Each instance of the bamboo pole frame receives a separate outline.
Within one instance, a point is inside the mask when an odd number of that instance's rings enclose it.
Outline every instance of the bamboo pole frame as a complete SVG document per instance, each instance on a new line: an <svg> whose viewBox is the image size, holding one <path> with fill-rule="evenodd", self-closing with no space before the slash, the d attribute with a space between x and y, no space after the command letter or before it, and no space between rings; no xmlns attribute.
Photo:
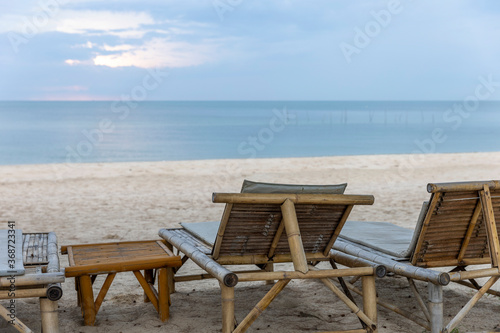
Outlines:
<svg viewBox="0 0 500 333"><path fill-rule="evenodd" d="M486 184L490 189L495 190L500 189L500 181L496 180L491 181L473 182L461 182L445 183L427 184L427 190L429 193L446 192L472 191L481 191Z"/></svg>
<svg viewBox="0 0 500 333"><path fill-rule="evenodd" d="M481 212L482 206L480 200L477 204L470 222L463 242L457 259L459 261L463 260L464 257L471 238L473 233L476 226L477 221Z"/></svg>
<svg viewBox="0 0 500 333"><path fill-rule="evenodd" d="M431 333L441 333L442 331L444 318L443 317L443 293L442 286L438 285L428 282L428 307L431 318L430 323L431 329Z"/></svg>
<svg viewBox="0 0 500 333"><path fill-rule="evenodd" d="M221 290L222 312L222 333L229 333L233 332L234 326L234 287L228 287L223 282L219 282Z"/></svg>
<svg viewBox="0 0 500 333"><path fill-rule="evenodd" d="M367 266L375 268L375 275L379 278L385 277L387 273L387 270L385 266L362 258L350 255L346 253L335 250L330 250L331 259L340 264L349 267L367 267Z"/></svg>
<svg viewBox="0 0 500 333"><path fill-rule="evenodd" d="M490 255L492 262L492 266L499 268L500 262L500 245L499 240L491 198L491 194L488 185L484 185L483 190L479 192L481 200L483 215L487 229L487 235L490 253Z"/></svg>
<svg viewBox="0 0 500 333"><path fill-rule="evenodd" d="M79 265L67 267L65 269L65 277L74 277L82 275L90 275L110 273L125 271L132 271L140 269L154 269L158 267L169 266L169 265L174 266L180 265L181 262L179 257L172 257L163 255L149 256L147 263L146 264L142 258L133 258L126 261L122 260L116 263L110 263L106 262L89 265L79 266Z"/></svg>
<svg viewBox="0 0 500 333"><path fill-rule="evenodd" d="M242 333L246 331L251 325L262 313L278 295L285 287L290 281L290 279L284 279L276 282L273 286L268 292L254 307L244 319L236 328L232 333Z"/></svg>
<svg viewBox="0 0 500 333"><path fill-rule="evenodd" d="M87 275L83 275L79 277L80 283L79 289L81 293L82 310L84 317L84 324L87 326L93 326L95 322L96 316L95 306L93 294L91 278Z"/></svg>
<svg viewBox="0 0 500 333"><path fill-rule="evenodd" d="M306 274L299 271L281 271L267 272L263 271L243 273L238 273L238 280L241 282L271 280L298 279L310 279L333 278L351 276L363 276L374 275L374 267L359 267L340 269L310 270L311 266L309 266L309 270Z"/></svg>
<svg viewBox="0 0 500 333"><path fill-rule="evenodd" d="M249 255L241 256L237 255L231 256L224 256L219 258L216 262L222 265L229 265L258 264L276 263L291 262L292 260L292 255L288 254L275 254L271 259L266 255ZM325 261L329 260L329 256L325 257L320 251L316 253L305 253L307 261Z"/></svg>
<svg viewBox="0 0 500 333"><path fill-rule="evenodd" d="M417 302L421 309L426 319L430 322L431 320L431 316L427 307L418 290L413 279L407 278L410 288L412 291L417 301Z"/></svg>
<svg viewBox="0 0 500 333"><path fill-rule="evenodd" d="M267 256L269 257L267 258L271 258L273 257L278 244L281 237L285 228L285 225L283 219L282 219L279 225L275 235L271 244L270 249Z"/></svg>
<svg viewBox="0 0 500 333"><path fill-rule="evenodd" d="M109 274L108 274L102 286L94 303L95 303L95 310L96 314L97 314L104 299L116 275L116 273L111 273Z"/></svg>
<svg viewBox="0 0 500 333"><path fill-rule="evenodd" d="M144 270L144 277L148 283L150 285L154 285L155 279L154 273L153 270L149 269L151 270ZM151 302L147 296L146 293L144 293L143 298L145 303Z"/></svg>
<svg viewBox="0 0 500 333"><path fill-rule="evenodd" d="M0 293L0 299L7 299L28 298L36 297L37 298L42 297L46 297L47 292L47 288L45 287L38 287L40 288L24 289L16 289L15 295L16 296L12 297L9 296L10 292L9 290L1 290Z"/></svg>
<svg viewBox="0 0 500 333"><path fill-rule="evenodd" d="M168 229L160 229L159 235L184 253L199 266L212 275L227 286L230 287L234 287L238 282L238 278L235 274L216 262L185 240L169 231Z"/></svg>
<svg viewBox="0 0 500 333"><path fill-rule="evenodd" d="M28 274L24 275L16 276L16 286L24 286L41 285L45 285L53 283L59 283L65 281L65 277L63 272L52 272L54 273L32 274ZM11 284L8 277L0 277L0 288L9 287Z"/></svg>
<svg viewBox="0 0 500 333"><path fill-rule="evenodd" d="M323 255L326 256L328 255L335 241L338 237L346 221L354 206L352 205L347 205L347 206L343 214L341 219L336 227L334 232L327 245L323 251Z"/></svg>
<svg viewBox="0 0 500 333"><path fill-rule="evenodd" d="M9 312L6 308L1 305L0 306L0 317L2 317L8 322L12 320L14 322L13 323L8 325L14 326L13 327L19 332L24 333L32 333L33 331L17 318L18 317L11 319L9 316Z"/></svg>
<svg viewBox="0 0 500 333"><path fill-rule="evenodd" d="M351 255L359 257L377 264L384 265L388 271L396 274L415 279L425 281L429 281L435 284L446 285L450 282L450 273L440 272L424 268L416 267L408 263L400 262L395 261L388 257L364 250L341 239L338 239L334 245L335 249Z"/></svg>
<svg viewBox="0 0 500 333"><path fill-rule="evenodd" d="M337 287L333 283L329 278L320 278L321 282L337 296L353 313L367 325L369 326L371 330L376 330L376 304L375 299L369 301L371 302L375 302L375 318L370 318L370 316L365 313L347 296ZM317 267L312 266L308 267L313 271L318 271ZM373 306L370 305L370 311L373 311ZM364 294L363 299L367 298ZM376 286L373 284L372 289Z"/></svg>
<svg viewBox="0 0 500 333"><path fill-rule="evenodd" d="M48 258L47 271L49 273L55 273L60 271L58 252L57 238L55 233L51 231L48 235L47 254Z"/></svg>
<svg viewBox="0 0 500 333"><path fill-rule="evenodd" d="M446 327L446 332L451 332L465 316L472 308L483 295L495 284L500 277L498 276L494 276L489 279L484 285L469 301L459 312L448 324Z"/></svg>
<svg viewBox="0 0 500 333"><path fill-rule="evenodd" d="M357 195L335 194L284 194L274 193L270 194L256 193L213 193L212 198L212 202L217 203L248 204L283 204L287 199L296 204L316 204L320 205L324 204L349 205L372 205L374 201L374 197L371 195Z"/></svg>
<svg viewBox="0 0 500 333"><path fill-rule="evenodd" d="M293 265L295 270L304 273L308 273L308 267L304 249L298 224L297 216L295 210L295 206L291 200L287 199L281 206L282 214L290 250L290 253L292 257Z"/></svg>
<svg viewBox="0 0 500 333"><path fill-rule="evenodd" d="M425 240L424 236L428 227L429 227L430 221L433 215L433 213L442 197L442 192L436 192L431 195L431 199L425 216L417 243L411 259L411 263L416 266L417 260L414 254L419 252Z"/></svg>
<svg viewBox="0 0 500 333"><path fill-rule="evenodd" d="M317 332L320 333L366 333L366 330L364 329L358 329L360 330L355 330L339 331L329 331Z"/></svg>
<svg viewBox="0 0 500 333"><path fill-rule="evenodd" d="M377 304L398 314L414 322L425 329L430 330L429 324L423 319L417 316L412 313L397 307L391 303L386 302L377 297ZM359 289L350 282L346 282L347 287L359 295L364 297L364 292Z"/></svg>
<svg viewBox="0 0 500 333"><path fill-rule="evenodd" d="M41 297L39 300L40 302L40 307L42 327L42 332L47 333L59 333L58 314L58 306L57 302L49 300L49 299Z"/></svg>
<svg viewBox="0 0 500 333"><path fill-rule="evenodd" d="M159 311L159 305L158 298L154 291L153 290L140 271L133 271L133 272L149 299L157 311L158 313Z"/></svg>
<svg viewBox="0 0 500 333"><path fill-rule="evenodd" d="M170 295L168 287L168 277L167 268L158 268L158 298L159 308L158 313L159 311L160 320L163 322L169 319L169 311Z"/></svg>
<svg viewBox="0 0 500 333"><path fill-rule="evenodd" d="M442 260L438 261L439 260L434 260L431 262L426 262L424 267L429 268L441 267L454 266L463 266L478 265L491 264L491 258L489 257L485 257L483 258L479 258L463 259L460 261L457 259ZM418 267L419 263L417 263Z"/></svg>
<svg viewBox="0 0 500 333"><path fill-rule="evenodd" d="M476 286L469 282L465 281L454 281L455 283L463 285L469 287L469 288L478 290L482 287L477 288ZM500 292L492 289L490 289L486 291L486 293L499 297L500 297Z"/></svg>
<svg viewBox="0 0 500 333"><path fill-rule="evenodd" d="M219 228L217 232L216 239L214 245L212 257L216 260L218 259L222 242L223 237L224 235L225 229L229 220L229 218L233 205L230 203L225 206L225 207Z"/></svg>
<svg viewBox="0 0 500 333"><path fill-rule="evenodd" d="M375 276L371 275L363 276L362 275L363 300L363 310L366 315L373 323L371 327L373 333L377 333L378 332L376 324L377 322L377 310L376 305L377 307L376 299L377 299L375 283Z"/></svg>
<svg viewBox="0 0 500 333"><path fill-rule="evenodd" d="M470 271L457 271L448 273L450 277L450 280L455 282L457 281L474 279L483 277L498 276L500 275L500 274L497 268L488 268L486 269L481 269Z"/></svg>

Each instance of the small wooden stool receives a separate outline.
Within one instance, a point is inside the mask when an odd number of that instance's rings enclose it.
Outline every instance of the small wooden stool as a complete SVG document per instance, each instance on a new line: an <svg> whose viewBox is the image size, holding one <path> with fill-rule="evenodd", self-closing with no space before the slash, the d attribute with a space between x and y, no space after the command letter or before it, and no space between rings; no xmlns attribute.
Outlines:
<svg viewBox="0 0 500 333"><path fill-rule="evenodd" d="M85 326L94 326L96 315L113 280L117 273L122 272L132 271L145 292L145 301L150 301L157 310L162 321L168 320L170 297L168 275L172 274L167 271L174 267L178 267L182 264L180 256L175 256L164 241L138 241L134 242L125 242L61 246L61 254L68 254L69 266L65 270L65 277L75 277L75 284L78 294L78 304L82 309ZM107 274L106 279L95 301L92 287L96 277L101 274ZM154 289L155 272L158 276L158 290ZM144 275L139 271L144 270Z"/></svg>

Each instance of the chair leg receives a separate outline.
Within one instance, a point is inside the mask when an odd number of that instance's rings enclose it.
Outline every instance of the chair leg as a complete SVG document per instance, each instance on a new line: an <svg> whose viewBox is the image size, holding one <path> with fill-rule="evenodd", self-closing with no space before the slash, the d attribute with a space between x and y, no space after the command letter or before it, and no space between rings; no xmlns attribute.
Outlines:
<svg viewBox="0 0 500 333"><path fill-rule="evenodd" d="M234 326L234 287L228 287L221 283L220 284L222 300L222 333L228 333L233 332Z"/></svg>
<svg viewBox="0 0 500 333"><path fill-rule="evenodd" d="M40 307L42 327L42 333L59 333L58 314L58 305L57 301L51 301L46 298L40 298Z"/></svg>
<svg viewBox="0 0 500 333"><path fill-rule="evenodd" d="M436 285L428 281L428 290L429 294L428 303L428 308L430 313L431 319L431 333L440 333L443 328L443 293L441 285Z"/></svg>
<svg viewBox="0 0 500 333"><path fill-rule="evenodd" d="M30 329L16 317L12 318L11 319L10 313L11 315L10 311L5 308L0 304L0 317L2 317L7 321L9 326L13 326L17 331L25 333L30 333L33 331Z"/></svg>
<svg viewBox="0 0 500 333"><path fill-rule="evenodd" d="M446 331L452 331L467 314L477 302L496 282L500 277L498 276L492 276L484 285L468 302L457 314L448 324L446 327Z"/></svg>
<svg viewBox="0 0 500 333"><path fill-rule="evenodd" d="M284 280L279 280L255 306L239 324L234 331L236 333L241 333L245 332L251 325L262 313L278 295L286 286L291 280L289 279L282 279Z"/></svg>
<svg viewBox="0 0 500 333"><path fill-rule="evenodd" d="M95 322L96 316L95 306L91 279L89 275L84 275L80 277L80 288L82 300L82 309L84 313L84 324L87 326L93 326Z"/></svg>
<svg viewBox="0 0 500 333"><path fill-rule="evenodd" d="M273 263L269 263L265 265L264 270L264 271L269 272L273 272L274 270L274 265ZM273 280L266 280L266 285L274 285L275 281Z"/></svg>
<svg viewBox="0 0 500 333"><path fill-rule="evenodd" d="M375 281L375 275L370 275L368 276L363 276L362 279L363 301L363 310L367 317L373 321L377 326L377 299ZM379 331L376 329L371 332L376 333Z"/></svg>

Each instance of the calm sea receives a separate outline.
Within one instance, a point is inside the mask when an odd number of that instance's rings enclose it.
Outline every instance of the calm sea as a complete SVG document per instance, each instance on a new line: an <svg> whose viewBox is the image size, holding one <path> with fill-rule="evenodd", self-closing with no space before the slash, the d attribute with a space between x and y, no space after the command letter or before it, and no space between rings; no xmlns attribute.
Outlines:
<svg viewBox="0 0 500 333"><path fill-rule="evenodd" d="M476 104L449 101L429 102L360 102L294 101L250 102L243 101L211 102L192 102L0 102L0 164L35 164L42 163L182 160L236 158L300 157L369 154L432 153L500 151L500 102L483 102Z"/></svg>

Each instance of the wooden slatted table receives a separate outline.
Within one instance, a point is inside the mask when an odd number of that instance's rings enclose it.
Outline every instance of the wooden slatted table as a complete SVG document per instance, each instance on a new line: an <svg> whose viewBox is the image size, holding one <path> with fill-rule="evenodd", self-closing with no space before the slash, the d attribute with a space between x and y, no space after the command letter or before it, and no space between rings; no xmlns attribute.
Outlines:
<svg viewBox="0 0 500 333"><path fill-rule="evenodd" d="M178 267L182 264L180 256L175 256L164 241L137 241L133 242L123 242L62 246L61 253L68 255L69 265L65 270L66 277L75 277L75 283L78 294L78 305L81 306L85 325L93 326L100 307L111 284L117 273L132 271L145 292L145 301L150 301L157 310L162 321L168 320L169 314L170 295L167 276L171 273L167 271L173 267ZM93 284L97 275L107 274L106 280L94 301ZM155 275L158 275L158 288L154 289ZM144 276L140 271L144 270Z"/></svg>

